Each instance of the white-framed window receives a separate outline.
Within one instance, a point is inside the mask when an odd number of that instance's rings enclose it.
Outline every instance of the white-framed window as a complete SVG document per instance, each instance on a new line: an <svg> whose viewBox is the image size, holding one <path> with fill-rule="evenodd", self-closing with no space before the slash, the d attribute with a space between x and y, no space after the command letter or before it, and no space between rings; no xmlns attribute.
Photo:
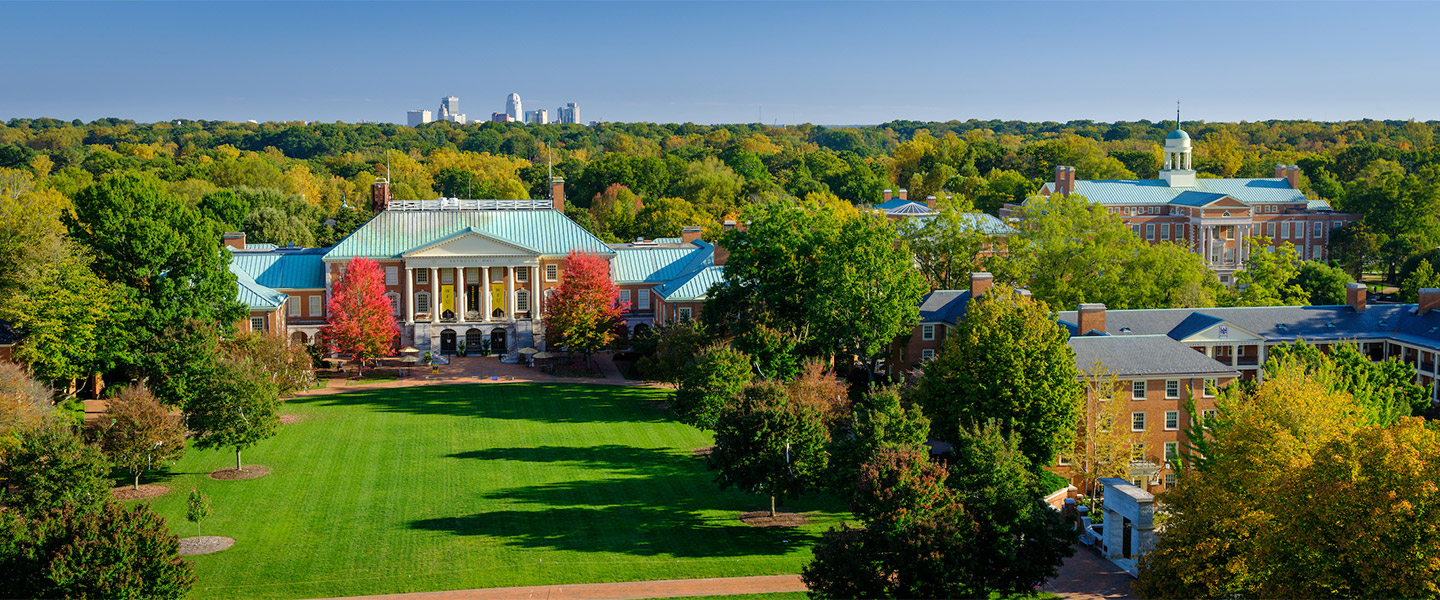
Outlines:
<svg viewBox="0 0 1440 600"><path fill-rule="evenodd" d="M516 291L516 308L517 312L529 312L530 308L530 291L523 289Z"/></svg>
<svg viewBox="0 0 1440 600"><path fill-rule="evenodd" d="M1132 382L1132 400L1145 400L1147 393L1146 389L1147 385L1145 380L1136 380Z"/></svg>
<svg viewBox="0 0 1440 600"><path fill-rule="evenodd" d="M396 266L385 266L385 285L399 285L398 276L399 268Z"/></svg>
<svg viewBox="0 0 1440 600"><path fill-rule="evenodd" d="M394 292L390 292L386 294L386 296L390 303L392 310L392 316L398 316L400 313L400 295Z"/></svg>
<svg viewBox="0 0 1440 600"><path fill-rule="evenodd" d="M1205 378L1203 382L1204 386L1202 393L1202 397L1213 397L1212 388L1217 385L1217 380L1214 378Z"/></svg>
<svg viewBox="0 0 1440 600"><path fill-rule="evenodd" d="M1175 399L1179 398L1180 392L1180 380L1166 380L1166 399Z"/></svg>
<svg viewBox="0 0 1440 600"><path fill-rule="evenodd" d="M528 277L529 271L529 267L516 267L516 281L518 282L525 283L529 281Z"/></svg>
<svg viewBox="0 0 1440 600"><path fill-rule="evenodd" d="M927 341L933 341L935 338L935 326L932 324L925 324L921 326L922 330L922 340Z"/></svg>
<svg viewBox="0 0 1440 600"><path fill-rule="evenodd" d="M1177 475L1174 473L1166 473L1164 477L1164 481L1166 489L1172 488L1176 486L1178 482Z"/></svg>
<svg viewBox="0 0 1440 600"><path fill-rule="evenodd" d="M300 297L292 295L287 303L287 315L290 317L301 317L301 306Z"/></svg>
<svg viewBox="0 0 1440 600"><path fill-rule="evenodd" d="M422 268L415 271L416 275L415 280L416 284L423 285L429 285L429 269Z"/></svg>
<svg viewBox="0 0 1440 600"><path fill-rule="evenodd" d="M262 332L266 331L266 319L263 317L250 317L250 326L252 331L257 332Z"/></svg>
<svg viewBox="0 0 1440 600"><path fill-rule="evenodd" d="M1321 239L1324 235L1324 227L1323 222L1318 221L1314 223L1313 229L1313 233L1312 237L1316 239Z"/></svg>
<svg viewBox="0 0 1440 600"><path fill-rule="evenodd" d="M677 311L678 315L678 320L681 322L685 322L691 320L692 316L692 311L691 307L678 307Z"/></svg>
<svg viewBox="0 0 1440 600"><path fill-rule="evenodd" d="M1275 236L1275 222L1266 222L1265 225L1265 236L1274 240Z"/></svg>
<svg viewBox="0 0 1440 600"><path fill-rule="evenodd" d="M453 285L455 278L453 269L446 268L439 270L440 283L443 285Z"/></svg>
<svg viewBox="0 0 1440 600"><path fill-rule="evenodd" d="M1155 240L1155 236L1156 232L1154 224L1146 224L1145 228L1147 240Z"/></svg>
<svg viewBox="0 0 1440 600"><path fill-rule="evenodd" d="M1141 235L1141 224L1135 224L1131 226L1133 232L1137 237Z"/></svg>
<svg viewBox="0 0 1440 600"><path fill-rule="evenodd" d="M1281 223L1280 228L1280 239L1285 239L1290 238L1291 223L1287 221Z"/></svg>
<svg viewBox="0 0 1440 600"><path fill-rule="evenodd" d="M309 296L308 316L318 318L323 316L323 296L319 294Z"/></svg>
<svg viewBox="0 0 1440 600"><path fill-rule="evenodd" d="M1318 261L1323 260L1323 245L1313 245L1312 248L1311 260Z"/></svg>
<svg viewBox="0 0 1440 600"><path fill-rule="evenodd" d="M935 349L926 348L921 350L921 361L927 361L932 360L935 356Z"/></svg>
<svg viewBox="0 0 1440 600"><path fill-rule="evenodd" d="M650 289L642 288L637 291L637 302L638 310L650 310Z"/></svg>
<svg viewBox="0 0 1440 600"><path fill-rule="evenodd" d="M629 311L634 310L634 306L630 306L631 296L631 291L628 289L621 289L619 292L619 301L622 306L627 306L626 310Z"/></svg>
<svg viewBox="0 0 1440 600"><path fill-rule="evenodd" d="M1064 454L1060 454L1057 458L1057 464L1060 466L1066 466L1070 465L1071 460L1069 456Z"/></svg>
<svg viewBox="0 0 1440 600"><path fill-rule="evenodd" d="M430 311L430 293L422 291L415 294L415 310L417 314L428 314Z"/></svg>
<svg viewBox="0 0 1440 600"><path fill-rule="evenodd" d="M554 264L549 264L545 266L545 280L549 282L553 282L558 280L558 265Z"/></svg>
<svg viewBox="0 0 1440 600"><path fill-rule="evenodd" d="M1142 411L1132 412L1132 432L1141 432L1145 431L1146 425L1146 412Z"/></svg>
<svg viewBox="0 0 1440 600"><path fill-rule="evenodd" d="M1160 237L1162 240L1166 240L1170 239L1170 224L1166 223L1160 225Z"/></svg>
<svg viewBox="0 0 1440 600"><path fill-rule="evenodd" d="M542 298L545 305L549 303L553 297L555 291L554 287L546 290L542 293Z"/></svg>
<svg viewBox="0 0 1440 600"><path fill-rule="evenodd" d="M1202 422L1205 428L1209 429L1209 423L1218 417L1218 409L1203 409L1201 413Z"/></svg>
<svg viewBox="0 0 1440 600"><path fill-rule="evenodd" d="M1179 430L1179 410L1170 410L1165 412L1165 417L1164 428L1168 431Z"/></svg>
<svg viewBox="0 0 1440 600"><path fill-rule="evenodd" d="M1224 253L1224 259L1226 263L1230 263L1234 262L1234 257L1235 249L1231 248L1225 248Z"/></svg>
<svg viewBox="0 0 1440 600"><path fill-rule="evenodd" d="M1172 461L1178 457L1179 453L1179 441L1168 441L1164 443L1164 451L1165 453L1164 457L1167 462Z"/></svg>

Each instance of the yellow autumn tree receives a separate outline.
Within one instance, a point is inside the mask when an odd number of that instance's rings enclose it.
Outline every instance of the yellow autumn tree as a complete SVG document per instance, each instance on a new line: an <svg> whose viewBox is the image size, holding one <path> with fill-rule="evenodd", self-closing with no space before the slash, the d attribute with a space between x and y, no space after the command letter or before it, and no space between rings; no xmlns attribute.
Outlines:
<svg viewBox="0 0 1440 600"><path fill-rule="evenodd" d="M1085 493L1093 495L1099 478L1127 476L1133 443L1125 419L1131 392L1129 387L1122 385L1117 375L1102 364L1096 363L1080 375L1085 384L1085 408L1076 437L1076 446L1070 457L1070 469L1082 478Z"/></svg>

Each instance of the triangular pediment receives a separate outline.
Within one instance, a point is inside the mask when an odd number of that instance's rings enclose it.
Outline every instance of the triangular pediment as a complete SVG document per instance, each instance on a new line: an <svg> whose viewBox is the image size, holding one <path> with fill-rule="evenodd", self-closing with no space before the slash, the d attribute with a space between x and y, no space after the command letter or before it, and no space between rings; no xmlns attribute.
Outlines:
<svg viewBox="0 0 1440 600"><path fill-rule="evenodd" d="M1207 208L1249 208L1249 205L1234 198L1233 196L1225 195L1203 206Z"/></svg>
<svg viewBox="0 0 1440 600"><path fill-rule="evenodd" d="M1263 340L1264 338L1250 331L1232 324L1227 321L1221 321L1185 337L1178 341L1187 342L1251 342Z"/></svg>
<svg viewBox="0 0 1440 600"><path fill-rule="evenodd" d="M483 234L473 228L468 229L424 245L419 246L403 254L407 258L440 258L466 256L537 256L539 252Z"/></svg>

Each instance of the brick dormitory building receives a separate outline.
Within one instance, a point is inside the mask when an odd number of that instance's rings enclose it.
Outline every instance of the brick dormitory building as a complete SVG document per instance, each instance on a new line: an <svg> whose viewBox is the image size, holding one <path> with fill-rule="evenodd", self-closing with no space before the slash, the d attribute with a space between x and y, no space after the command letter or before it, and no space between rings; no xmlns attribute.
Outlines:
<svg viewBox="0 0 1440 600"><path fill-rule="evenodd" d="M1098 364L1119 380L1128 404L1126 411L1135 446L1131 480L1143 488L1162 489L1175 481L1168 459L1183 447L1183 430L1191 424L1182 403L1193 395L1199 414L1214 410L1214 400L1206 384L1221 387L1236 379L1251 380L1263 378L1261 369L1270 348L1302 339L1323 349L1339 343L1354 344L1374 361L1399 358L1415 370L1416 382L1430 391L1432 402L1440 398L1440 289L1423 289L1417 304L1368 304L1366 285L1353 282L1347 286L1347 304L1331 306L1292 306L1180 309L1106 310L1104 304L1085 304L1057 314L1057 324L1067 330L1077 368L1084 374ZM968 302L990 290L992 279L989 273L974 273L969 290L936 290L922 298L919 322L908 337L898 340L891 357L895 369L914 371L936 355L964 317ZM1065 458L1051 468L1062 475L1071 475Z"/></svg>
<svg viewBox="0 0 1440 600"><path fill-rule="evenodd" d="M1236 272L1265 237L1271 246L1292 243L1301 259L1320 261L1328 259L1327 248L1332 231L1359 219L1359 215L1335 212L1325 200L1307 199L1299 189L1300 169L1294 165L1275 165L1274 178L1200 178L1192 168L1192 149L1189 134L1177 128L1165 139L1163 167L1157 180L1076 180L1074 167L1056 166L1054 181L1045 183L1038 192L1041 196L1078 194L1114 213L1142 239L1152 243L1179 243L1203 258L1224 284L1230 285ZM1014 218L1021 205L1007 205L999 211L1002 219Z"/></svg>
<svg viewBox="0 0 1440 600"><path fill-rule="evenodd" d="M462 339L467 349L487 348L506 355L528 346L544 349L543 308L550 294L565 278L561 262L572 251L592 253L608 260L623 303L630 304L624 318L632 329L696 317L712 283L718 281L725 254L700 238L700 227L686 227L681 237L608 245L565 216L563 179L553 181L551 200L472 200L394 201L384 180L371 187L377 216L331 248L299 248L247 243L243 233L225 234L231 253L230 269L238 279L238 299L250 309L249 318L238 325L241 330L280 333L298 343L312 343L326 318L326 304L348 261L359 256L379 262L394 316L401 329L401 344L445 354L454 353Z"/></svg>

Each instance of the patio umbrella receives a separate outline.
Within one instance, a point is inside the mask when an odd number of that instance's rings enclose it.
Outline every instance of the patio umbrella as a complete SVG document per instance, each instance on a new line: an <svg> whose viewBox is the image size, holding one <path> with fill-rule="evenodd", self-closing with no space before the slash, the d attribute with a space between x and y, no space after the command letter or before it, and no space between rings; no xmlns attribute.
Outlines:
<svg viewBox="0 0 1440 600"><path fill-rule="evenodd" d="M518 353L526 355L534 354L540 352L536 348L530 347L519 349Z"/></svg>
<svg viewBox="0 0 1440 600"><path fill-rule="evenodd" d="M399 351L405 354L418 354L420 351L416 348L408 346Z"/></svg>
<svg viewBox="0 0 1440 600"><path fill-rule="evenodd" d="M548 359L553 357L554 355L548 352L541 351L534 354L531 358L538 359Z"/></svg>

